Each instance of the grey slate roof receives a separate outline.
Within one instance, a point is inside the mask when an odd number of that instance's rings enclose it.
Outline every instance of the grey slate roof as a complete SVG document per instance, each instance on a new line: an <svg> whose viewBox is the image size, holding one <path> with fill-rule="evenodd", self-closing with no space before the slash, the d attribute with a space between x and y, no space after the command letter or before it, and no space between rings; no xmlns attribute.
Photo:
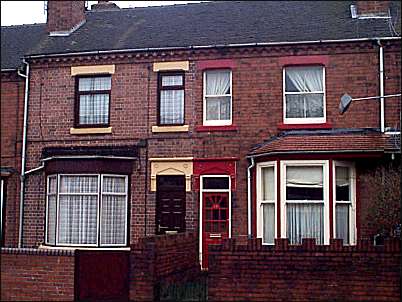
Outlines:
<svg viewBox="0 0 402 302"><path fill-rule="evenodd" d="M350 13L350 5L355 1L223 1L180 5L138 8L104 11L86 11L86 23L68 37L50 37L43 34L36 45L26 50L25 54L56 54L87 51L178 47L277 42L292 42L383 37L396 36L386 19L352 19ZM6 27L2 32L2 58L3 56L3 45L9 53L9 41L3 42L3 31L10 31L13 27ZM394 14L400 13L400 5L396 1L392 3ZM5 65L10 66L17 62L12 60L6 60Z"/></svg>

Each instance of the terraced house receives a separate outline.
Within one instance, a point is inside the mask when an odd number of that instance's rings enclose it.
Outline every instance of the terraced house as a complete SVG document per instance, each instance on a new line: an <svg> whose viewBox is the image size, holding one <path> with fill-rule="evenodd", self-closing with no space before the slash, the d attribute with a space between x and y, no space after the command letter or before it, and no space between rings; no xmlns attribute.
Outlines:
<svg viewBox="0 0 402 302"><path fill-rule="evenodd" d="M210 300L324 300L335 297L342 300L399 300L399 244L394 242L400 233L400 166L401 72L400 3L396 1L223 1L154 7L122 9L106 0L87 8L84 1L47 1L47 24L2 27L2 245L2 299L81 299L102 297L102 279L94 289L87 279L89 275L102 275L102 265L118 268L106 278L126 300L163 300L163 279L170 284L182 284L180 277L197 267L208 272L208 296ZM43 287L35 293L18 289L20 284L37 284L22 278L16 284L11 279L24 271L30 256L54 269L43 272L45 281L51 275L58 275L63 284L56 294L53 286ZM149 267L154 270L148 280ZM301 281L300 270L306 273Z"/></svg>

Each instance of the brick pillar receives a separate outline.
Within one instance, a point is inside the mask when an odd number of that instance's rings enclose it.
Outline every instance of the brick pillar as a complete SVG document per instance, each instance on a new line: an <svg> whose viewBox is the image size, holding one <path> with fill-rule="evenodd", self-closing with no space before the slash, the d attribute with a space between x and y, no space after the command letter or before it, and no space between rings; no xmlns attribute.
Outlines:
<svg viewBox="0 0 402 302"><path fill-rule="evenodd" d="M367 1L357 1L357 13L360 15L375 15L388 14L388 10L390 2L391 1L385 0L387 1L369 1L365 0Z"/></svg>

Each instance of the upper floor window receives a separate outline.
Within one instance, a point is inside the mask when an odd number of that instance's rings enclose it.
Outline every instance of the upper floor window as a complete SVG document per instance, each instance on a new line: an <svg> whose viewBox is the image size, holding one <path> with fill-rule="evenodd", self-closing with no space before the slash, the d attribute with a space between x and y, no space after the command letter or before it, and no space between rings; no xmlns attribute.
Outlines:
<svg viewBox="0 0 402 302"><path fill-rule="evenodd" d="M232 125L232 74L230 70L209 70L204 72L204 91L203 114L203 124L206 125L218 126L223 125Z"/></svg>
<svg viewBox="0 0 402 302"><path fill-rule="evenodd" d="M159 73L159 108L158 125L184 125L184 73Z"/></svg>
<svg viewBox="0 0 402 302"><path fill-rule="evenodd" d="M77 77L77 92L76 115L76 126L92 127L101 126L109 126L110 97L111 95L111 76L93 76L89 77Z"/></svg>
<svg viewBox="0 0 402 302"><path fill-rule="evenodd" d="M284 123L323 123L326 121L325 102L325 70L323 66L299 66L297 67L288 67L284 68Z"/></svg>

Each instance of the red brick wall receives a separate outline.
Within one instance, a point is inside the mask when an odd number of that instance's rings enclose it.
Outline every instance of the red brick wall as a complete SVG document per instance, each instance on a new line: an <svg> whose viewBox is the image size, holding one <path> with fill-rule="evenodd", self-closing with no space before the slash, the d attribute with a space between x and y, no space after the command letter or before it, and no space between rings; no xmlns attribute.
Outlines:
<svg viewBox="0 0 402 302"><path fill-rule="evenodd" d="M11 173L4 178L6 182L6 191L5 210L6 214L5 221L4 246L16 246L18 239L18 226L19 176L20 170L22 133L24 94L24 79L18 76L15 72L1 72L1 111L1 167L9 169Z"/></svg>
<svg viewBox="0 0 402 302"><path fill-rule="evenodd" d="M74 261L73 252L62 251L40 251L33 249L19 249L3 248L1 251L1 301L70 301L74 300Z"/></svg>
<svg viewBox="0 0 402 302"><path fill-rule="evenodd" d="M240 246L233 241L227 241L223 247L219 246L210 248L208 280L208 298L212 301L377 301L400 301L400 240L387 242L385 246L374 247L366 241L360 241L356 247L344 246L337 240L332 240L330 246L323 246L315 245L312 239L303 240L303 245L297 246L286 245L287 240L277 240L275 247L262 246L260 240L249 240L248 245Z"/></svg>
<svg viewBox="0 0 402 302"><path fill-rule="evenodd" d="M136 301L152 301L157 293L155 286L159 283L163 282L168 284L172 282L184 282L189 278L194 278L199 272L200 268L198 254L198 235L195 233L187 233L179 233L181 234L156 236L141 238L136 244L131 246L131 257L130 298Z"/></svg>
<svg viewBox="0 0 402 302"><path fill-rule="evenodd" d="M374 1L370 0L366 0L364 1L357 1L357 11L359 15L364 14L387 13L388 13L388 10L390 2L389 0Z"/></svg>
<svg viewBox="0 0 402 302"><path fill-rule="evenodd" d="M327 121L335 128L350 128L379 127L379 103L372 101L355 102L343 116L339 114L338 107L341 95L346 92L355 97L378 95L378 47L371 42L363 43L354 43L230 49L224 50L204 50L196 52L176 52L97 56L92 58L79 57L59 59L49 59L32 62L32 83L31 87L28 138L28 169L38 167L42 148L50 146L87 146L135 144L141 139L148 139L148 151L142 148L140 161L134 164L131 183L130 243L135 243L141 236L153 234L155 226L155 194L150 191L150 169L147 158L154 157L174 157L191 156L196 158L215 157L238 157L236 181L232 214L233 236L245 236L247 232L247 191L246 171L248 163L245 157L251 147L279 133L278 125L282 123L282 67L279 58L293 56L328 55L326 70L326 99ZM70 74L70 66L116 63L116 71L112 78L111 117L112 134L75 136L68 133L74 122L74 78ZM197 132L196 126L202 125L202 70L197 68L197 62L207 59L232 59L235 64L233 71L233 122L238 128L233 131ZM190 60L190 70L185 73L185 119L190 129L188 133L151 133L151 127L157 123L157 73L152 71L152 62ZM28 183L26 204L29 209L25 221L27 228L33 231L26 236L27 246L34 246L43 241L43 226L36 226L44 221L44 183L33 178L45 176L38 174L30 177L37 186ZM186 230L198 230L198 193L188 193L186 203ZM395 98L387 100L387 117L393 125L399 120L400 110L400 99ZM386 94L399 87L400 71L395 67L387 68ZM385 65L400 61L400 44L392 42L385 43L385 54L390 58ZM148 189L145 193L145 181Z"/></svg>

